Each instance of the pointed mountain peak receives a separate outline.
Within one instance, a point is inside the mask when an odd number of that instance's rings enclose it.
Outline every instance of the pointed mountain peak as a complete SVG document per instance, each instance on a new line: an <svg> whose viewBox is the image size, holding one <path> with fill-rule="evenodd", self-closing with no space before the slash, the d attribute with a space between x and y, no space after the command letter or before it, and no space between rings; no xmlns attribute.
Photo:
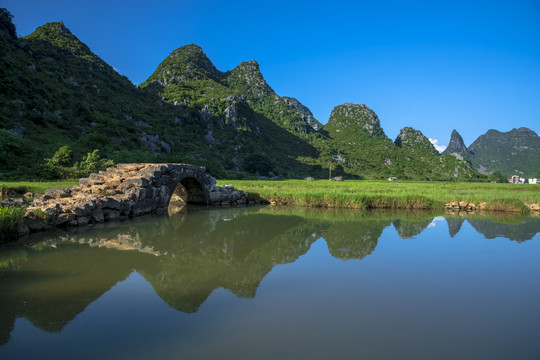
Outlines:
<svg viewBox="0 0 540 360"><path fill-rule="evenodd" d="M76 38L71 32L64 24L65 23L61 22L53 22L47 23L37 28L32 34L28 35L28 38L50 38L63 36L66 37L71 37Z"/></svg>
<svg viewBox="0 0 540 360"><path fill-rule="evenodd" d="M416 149L423 149L428 151L439 156L439 152L435 148L428 138L424 136L422 132L411 127L405 127L401 129L401 130L394 143L397 147Z"/></svg>
<svg viewBox="0 0 540 360"><path fill-rule="evenodd" d="M454 129L452 132L450 140L448 145L446 149L442 153L442 155L451 155L458 156L462 158L468 155L468 151L460 134Z"/></svg>
<svg viewBox="0 0 540 360"><path fill-rule="evenodd" d="M259 97L262 96L275 95L275 93L266 82L260 70L258 62L254 60L251 60L241 63L228 73L227 82L230 86L237 90Z"/></svg>
<svg viewBox="0 0 540 360"><path fill-rule="evenodd" d="M234 69L240 69L249 70L253 71L260 72L260 67L257 61L255 60L252 60L248 61L242 62Z"/></svg>
<svg viewBox="0 0 540 360"><path fill-rule="evenodd" d="M109 66L103 62L100 58L91 51L88 46L81 41L65 26L63 22L50 22L38 27L35 31L24 38L26 40L33 43L37 47L43 48L43 46L48 47L51 45L66 52L67 53L92 62L99 63L100 66L108 68Z"/></svg>
<svg viewBox="0 0 540 360"><path fill-rule="evenodd" d="M184 81L208 80L212 80L219 83L223 78L224 74L218 70L203 51L200 46L193 44L189 44L180 47L170 53L158 66L155 71L140 87L144 87L152 83L157 83L162 86L172 85Z"/></svg>

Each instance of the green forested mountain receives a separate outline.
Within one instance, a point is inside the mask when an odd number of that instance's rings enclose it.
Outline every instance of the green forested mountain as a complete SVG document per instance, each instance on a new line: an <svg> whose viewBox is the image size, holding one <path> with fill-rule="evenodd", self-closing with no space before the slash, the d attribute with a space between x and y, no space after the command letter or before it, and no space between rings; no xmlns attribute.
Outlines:
<svg viewBox="0 0 540 360"><path fill-rule="evenodd" d="M181 154L193 152L199 137L194 135L191 143L183 142L177 131L197 134L198 128L187 126L179 127L175 119L182 119L187 124L197 123L197 118L172 106L157 106L155 97L140 91L125 77L120 75L111 67L94 54L61 23L49 23L38 28L26 38L16 38L5 32L0 32L0 107L0 168L4 175L41 176L43 159L51 156L60 146L67 145L74 149L77 156L97 148L105 155L119 161L148 161L160 154Z"/></svg>
<svg viewBox="0 0 540 360"><path fill-rule="evenodd" d="M534 131L523 127L506 132L500 132L496 130L489 130L478 138L469 146L470 160L476 170L485 174L490 173L497 170L506 175L512 175L514 174L529 177L540 176L540 137Z"/></svg>
<svg viewBox="0 0 540 360"><path fill-rule="evenodd" d="M67 145L74 150L74 160L97 148L102 155L117 162L187 162L205 166L217 177L273 176L292 177L325 177L330 166L334 174L378 178L390 176L426 179L473 179L476 175L469 163L450 156L440 156L421 132L405 127L395 143L386 136L374 111L365 106L348 103L335 107L327 124L323 126L304 105L294 98L278 96L265 80L256 61L243 62L230 71L219 71L199 46L193 44L180 47L163 60L149 78L137 87L97 56L61 23L47 23L25 37L18 37L8 12L2 8L0 18L0 178L42 178L51 176L44 165L44 158L50 158L62 146Z"/></svg>
<svg viewBox="0 0 540 360"><path fill-rule="evenodd" d="M515 175L519 175L527 177L540 177L540 137L534 131L523 127L518 129L513 129L507 132L501 132L491 129L479 137L467 148L464 143L460 135L454 130L449 144L443 154L450 154L468 160L473 166L476 171L486 175L497 171L507 176Z"/></svg>

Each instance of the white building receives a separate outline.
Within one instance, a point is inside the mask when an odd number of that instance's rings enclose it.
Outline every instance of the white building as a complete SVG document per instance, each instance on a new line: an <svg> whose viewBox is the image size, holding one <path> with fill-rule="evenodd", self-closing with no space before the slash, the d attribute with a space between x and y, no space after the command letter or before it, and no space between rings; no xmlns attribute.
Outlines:
<svg viewBox="0 0 540 360"><path fill-rule="evenodd" d="M540 183L540 179L536 178L529 178L528 181L529 184L538 184Z"/></svg>

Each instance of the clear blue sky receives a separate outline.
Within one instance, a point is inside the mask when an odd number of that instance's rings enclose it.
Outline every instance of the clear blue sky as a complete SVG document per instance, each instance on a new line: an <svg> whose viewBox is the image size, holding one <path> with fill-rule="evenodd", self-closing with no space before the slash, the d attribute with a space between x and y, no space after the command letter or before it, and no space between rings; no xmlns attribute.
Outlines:
<svg viewBox="0 0 540 360"><path fill-rule="evenodd" d="M136 84L143 82L172 50L189 43L199 44L220 71L230 70L242 61L257 60L267 81L279 95L296 97L309 108L321 122L326 123L334 106L347 102L364 103L376 112L387 135L394 140L402 127L412 126L445 146L454 127L459 131L468 145L490 128L505 131L524 126L540 133L540 0L476 1L332 1L325 4L312 1L142 1L0 0L0 6L11 11L19 35L28 35L38 26L51 21L61 21L94 52Z"/></svg>

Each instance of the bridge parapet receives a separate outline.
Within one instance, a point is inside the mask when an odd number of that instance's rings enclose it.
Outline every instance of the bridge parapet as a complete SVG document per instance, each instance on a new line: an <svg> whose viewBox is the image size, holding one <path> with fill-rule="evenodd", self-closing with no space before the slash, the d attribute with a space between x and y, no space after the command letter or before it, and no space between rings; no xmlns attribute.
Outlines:
<svg viewBox="0 0 540 360"><path fill-rule="evenodd" d="M27 212L27 223L30 231L36 231L45 228L49 220L49 225L58 226L65 225L78 226L125 217L142 215L150 213L166 213L172 198L182 198L186 203L232 205L247 203L247 194L227 186L222 187L216 186L216 179L206 172L206 168L188 164L119 164L106 170L91 174L88 178L79 179L79 185L65 189L61 188L49 189L42 195L37 195ZM44 219L36 215L35 209L41 209L49 215L49 219Z"/></svg>

